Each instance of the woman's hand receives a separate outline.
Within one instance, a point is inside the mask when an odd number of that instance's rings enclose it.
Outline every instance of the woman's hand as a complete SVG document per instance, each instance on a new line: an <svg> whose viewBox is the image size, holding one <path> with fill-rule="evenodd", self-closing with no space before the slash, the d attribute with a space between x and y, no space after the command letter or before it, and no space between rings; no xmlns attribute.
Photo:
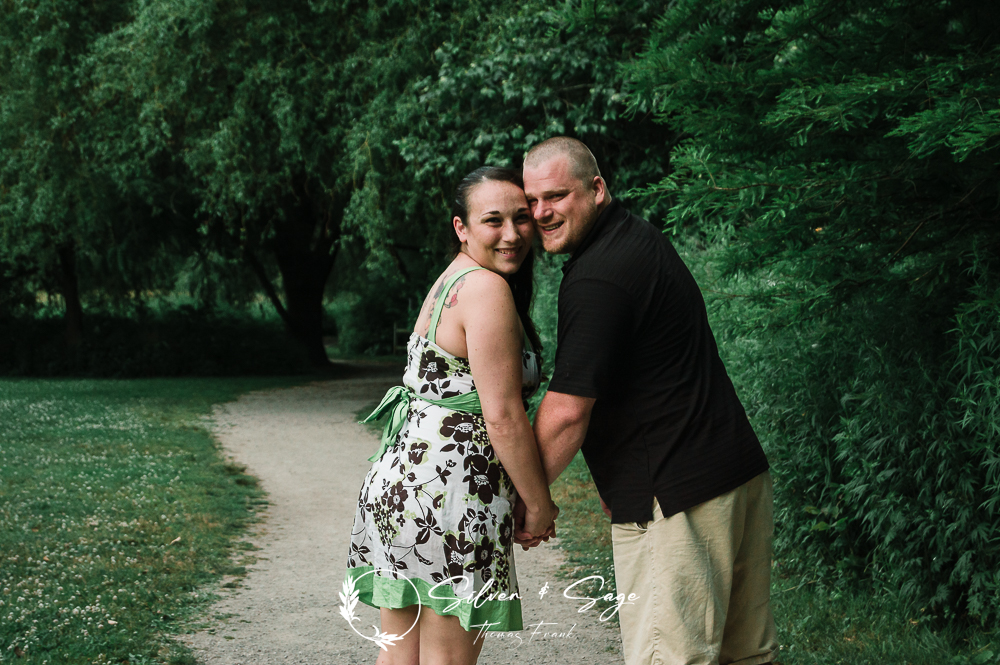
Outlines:
<svg viewBox="0 0 1000 665"><path fill-rule="evenodd" d="M543 541L547 541L551 537L555 537L555 521L560 509L553 503L549 501L547 506L530 511L519 495L514 507L514 541L525 550L538 545ZM548 523L547 527L541 528L542 523Z"/></svg>
<svg viewBox="0 0 1000 665"><path fill-rule="evenodd" d="M530 541L533 546L542 539L554 536L554 520L559 510L552 501L530 423L522 402L522 346L523 334L509 286L499 275L485 271L471 272L462 293L465 301L460 312L465 333L471 371L481 402L486 429L496 456L510 477L519 498L515 503L515 539L520 545Z"/></svg>

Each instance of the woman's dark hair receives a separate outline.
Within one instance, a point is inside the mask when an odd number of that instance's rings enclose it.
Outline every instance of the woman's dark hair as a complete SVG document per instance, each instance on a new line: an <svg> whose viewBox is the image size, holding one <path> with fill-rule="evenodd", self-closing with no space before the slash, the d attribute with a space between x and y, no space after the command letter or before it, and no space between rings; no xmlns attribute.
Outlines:
<svg viewBox="0 0 1000 665"><path fill-rule="evenodd" d="M534 250L532 247L516 274L506 277L512 293L516 309L524 329L535 351L540 353L542 345L536 329L530 315L530 310L533 294L533 278ZM507 168L483 166L468 174L457 186L452 206L452 217L459 217L464 225L468 226L468 198L474 188L487 181L510 182L523 190L523 180L517 172ZM457 235L453 235L453 248L456 253L460 251L461 245Z"/></svg>

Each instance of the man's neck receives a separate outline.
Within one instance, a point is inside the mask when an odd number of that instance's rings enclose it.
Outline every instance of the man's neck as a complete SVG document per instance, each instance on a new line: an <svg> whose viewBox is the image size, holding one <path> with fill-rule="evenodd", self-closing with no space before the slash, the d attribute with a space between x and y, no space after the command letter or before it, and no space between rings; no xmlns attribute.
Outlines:
<svg viewBox="0 0 1000 665"><path fill-rule="evenodd" d="M602 203L595 208L596 213L584 232L580 244L568 251L572 256L576 256L580 251L581 246L589 245L593 235L595 234L595 229L605 212L614 202L609 195Z"/></svg>

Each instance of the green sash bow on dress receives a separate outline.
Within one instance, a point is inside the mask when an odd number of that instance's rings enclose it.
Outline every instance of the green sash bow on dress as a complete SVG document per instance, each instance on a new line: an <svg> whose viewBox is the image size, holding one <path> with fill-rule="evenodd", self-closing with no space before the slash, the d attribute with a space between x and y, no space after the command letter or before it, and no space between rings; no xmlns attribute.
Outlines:
<svg viewBox="0 0 1000 665"><path fill-rule="evenodd" d="M372 463L378 460L393 443L406 422L407 409L411 398L417 398L436 406L442 407L452 411L459 411L481 415L483 412L479 397L476 391L437 400L415 395L405 386L395 386L387 391L381 402L370 415L360 423L367 423L377 420L387 414L389 416L384 428L379 450L369 459ZM431 318L427 340L436 345L436 329L448 294L457 281L471 271L484 269L478 266L458 271L447 280L436 303Z"/></svg>
<svg viewBox="0 0 1000 665"><path fill-rule="evenodd" d="M411 398L417 397L405 386L395 386L387 391L381 402L376 408L362 423L368 423L379 419L388 413L389 417L384 427L380 447L376 453L368 459L372 462L378 460L393 443L406 422L407 409ZM418 398L433 405L442 407L452 411L460 411L482 415L482 408L478 395L475 391L438 400L422 397Z"/></svg>

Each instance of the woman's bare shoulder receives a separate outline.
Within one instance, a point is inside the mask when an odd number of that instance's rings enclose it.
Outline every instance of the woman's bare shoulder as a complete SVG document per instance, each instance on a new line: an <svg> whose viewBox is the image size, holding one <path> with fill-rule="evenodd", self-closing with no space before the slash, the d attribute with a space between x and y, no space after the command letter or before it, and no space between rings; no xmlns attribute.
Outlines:
<svg viewBox="0 0 1000 665"><path fill-rule="evenodd" d="M491 311L495 311L500 303L513 305L512 294L503 276L486 269L473 270L461 276L449 290L447 294L443 293L444 286L456 272L460 271L468 266L452 264L445 269L435 281L424 300L415 328L418 334L424 334L429 324L432 310L439 298L444 297L443 309L448 310L458 308L457 311L478 311L487 308Z"/></svg>
<svg viewBox="0 0 1000 665"><path fill-rule="evenodd" d="M503 276L489 270L477 270L467 274L462 278L466 281L461 295L465 297L463 305L472 310L481 310L488 309L492 311L513 309L513 297L508 284ZM452 289L452 295L456 294L456 289Z"/></svg>
<svg viewBox="0 0 1000 665"><path fill-rule="evenodd" d="M468 273L461 278L468 280L468 285L480 291L484 292L497 291L497 292L504 291L510 292L505 277L488 269L478 269Z"/></svg>

